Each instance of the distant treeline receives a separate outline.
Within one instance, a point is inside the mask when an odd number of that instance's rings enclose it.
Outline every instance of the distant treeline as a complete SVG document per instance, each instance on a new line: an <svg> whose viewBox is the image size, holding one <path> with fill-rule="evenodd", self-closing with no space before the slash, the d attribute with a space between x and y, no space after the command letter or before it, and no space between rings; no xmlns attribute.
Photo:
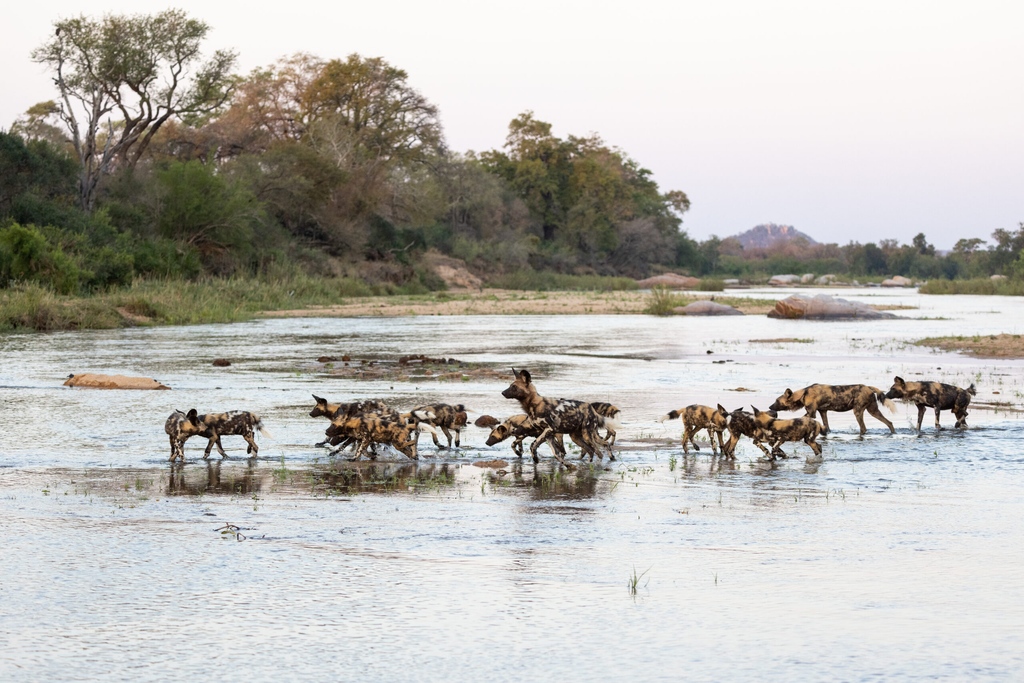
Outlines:
<svg viewBox="0 0 1024 683"><path fill-rule="evenodd" d="M241 77L233 72L237 56L227 50L201 56L209 26L175 9L157 14L73 18L56 21L54 35L31 55L55 78L55 100L34 105L0 136L0 287L35 281L65 294L110 289L143 278L197 279L205 277L307 275L358 279L374 287L411 292L442 288L445 283L420 260L429 249L460 259L486 282L525 272L638 277L669 270L724 277L753 277L782 271L945 278L1022 273L1020 256L1024 232L995 231L995 245L964 239L951 254L939 257L921 234L911 244L789 245L769 250L745 251L733 240L693 241L680 226L690 201L682 191L662 191L641 164L595 135L561 138L528 110L512 120L502 149L460 154L447 148L437 108L409 84L406 72L380 59L357 55L328 59L300 53Z"/></svg>

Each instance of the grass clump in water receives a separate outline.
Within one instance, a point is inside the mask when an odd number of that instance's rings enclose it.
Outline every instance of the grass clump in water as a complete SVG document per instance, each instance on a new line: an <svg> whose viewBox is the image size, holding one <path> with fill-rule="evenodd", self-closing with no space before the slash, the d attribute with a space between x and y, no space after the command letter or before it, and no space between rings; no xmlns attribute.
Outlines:
<svg viewBox="0 0 1024 683"><path fill-rule="evenodd" d="M977 278L965 280L930 280L919 288L919 293L937 295L960 294L987 295L1024 296L1024 280L1012 279L1003 279Z"/></svg>

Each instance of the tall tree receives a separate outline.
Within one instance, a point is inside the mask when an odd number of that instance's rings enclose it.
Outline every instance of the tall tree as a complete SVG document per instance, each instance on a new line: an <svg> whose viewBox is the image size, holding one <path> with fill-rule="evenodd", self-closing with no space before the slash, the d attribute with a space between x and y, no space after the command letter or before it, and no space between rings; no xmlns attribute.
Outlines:
<svg viewBox="0 0 1024 683"><path fill-rule="evenodd" d="M205 61L199 49L210 28L204 22L190 18L181 10L169 10L153 15L107 15L98 21L84 16L56 21L54 36L32 52L33 60L51 69L59 95L59 116L66 127L80 165L79 198L83 209L92 210L101 178L118 167L131 168L136 165L159 129L173 117L186 119L201 116L220 108L231 92L230 72L237 58L232 51L217 51Z"/></svg>

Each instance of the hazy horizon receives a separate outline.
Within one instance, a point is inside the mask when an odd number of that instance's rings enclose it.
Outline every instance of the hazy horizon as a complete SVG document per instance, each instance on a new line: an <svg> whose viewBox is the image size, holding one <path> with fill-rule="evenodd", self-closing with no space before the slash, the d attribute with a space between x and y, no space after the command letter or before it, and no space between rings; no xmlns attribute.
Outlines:
<svg viewBox="0 0 1024 683"><path fill-rule="evenodd" d="M409 83L439 107L450 149L461 152L501 147L511 118L526 110L551 123L557 136L597 133L651 170L662 190L683 189L693 202L682 226L696 239L737 234L763 223L789 224L820 242L909 241L921 231L938 249L950 249L958 238L989 238L994 229L1015 229L1024 218L1024 96L1019 65L1024 63L1024 44L1016 33L1024 21L1024 5L1008 2L964 4L922 2L825 4L794 2L681 3L669 7L645 0L624 7L611 3L518 3L515 11L453 0L431 3L384 2L369 6L324 8L305 1L290 3L287 12L269 3L204 3L186 0L145 6L148 13L176 6L212 26L206 49L237 49L242 73L302 50L329 59L354 53L380 57L409 72ZM32 104L55 97L49 76L30 59L30 51L50 36L53 22L62 17L139 11L137 2L58 1L8 8L8 38L0 48L6 67L0 78L6 96L0 102L0 128L6 129Z"/></svg>

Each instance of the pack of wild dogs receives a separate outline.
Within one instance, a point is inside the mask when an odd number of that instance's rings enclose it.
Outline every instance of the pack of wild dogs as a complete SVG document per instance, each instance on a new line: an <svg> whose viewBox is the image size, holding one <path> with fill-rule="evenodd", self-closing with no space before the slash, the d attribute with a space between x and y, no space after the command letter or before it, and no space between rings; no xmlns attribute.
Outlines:
<svg viewBox="0 0 1024 683"><path fill-rule="evenodd" d="M967 408L976 392L973 383L966 389L937 382L907 382L897 376L888 392L866 385L835 385L815 384L796 391L787 388L766 410L728 410L721 406L692 405L664 414L658 421L681 419L684 427L682 445L686 454L690 446L699 451L695 438L701 430L706 430L713 453L732 459L741 436L749 437L769 461L786 457L781 445L791 442L805 442L819 458L822 450L816 439L829 433L828 412L853 412L862 435L866 432L865 411L895 432L895 426L881 413L880 406L895 413L894 398L917 405L919 432L927 409L934 409L936 429L940 429L939 416L942 410L953 411L956 429L967 429ZM522 458L526 438L533 438L530 450L533 462L539 462L538 448L547 443L556 460L565 466L565 435L580 448L580 458L616 460L612 449L620 423L620 410L611 403L541 397L528 370L513 370L514 379L501 396L519 402L523 412L501 420L484 414L473 423L477 426L491 429L485 445L491 446L512 438L512 452ZM308 416L330 420L323 439L317 446L330 446L332 455L352 448L352 460L377 457L377 446L389 446L412 459L418 459L417 447L420 433L429 433L437 449L460 447L461 432L468 426L468 414L463 404L429 403L403 413L376 399L334 404L314 394L315 404ZM257 456L256 431L270 437L258 415L247 411L199 414L193 409L171 413L164 426L170 441L170 461L184 460L184 443L194 435L208 438L203 458L208 458L214 445L224 458L221 436L239 435L247 442L247 454ZM807 415L789 419L778 418L779 411L803 411ZM447 440L443 446L438 437L440 432Z"/></svg>

